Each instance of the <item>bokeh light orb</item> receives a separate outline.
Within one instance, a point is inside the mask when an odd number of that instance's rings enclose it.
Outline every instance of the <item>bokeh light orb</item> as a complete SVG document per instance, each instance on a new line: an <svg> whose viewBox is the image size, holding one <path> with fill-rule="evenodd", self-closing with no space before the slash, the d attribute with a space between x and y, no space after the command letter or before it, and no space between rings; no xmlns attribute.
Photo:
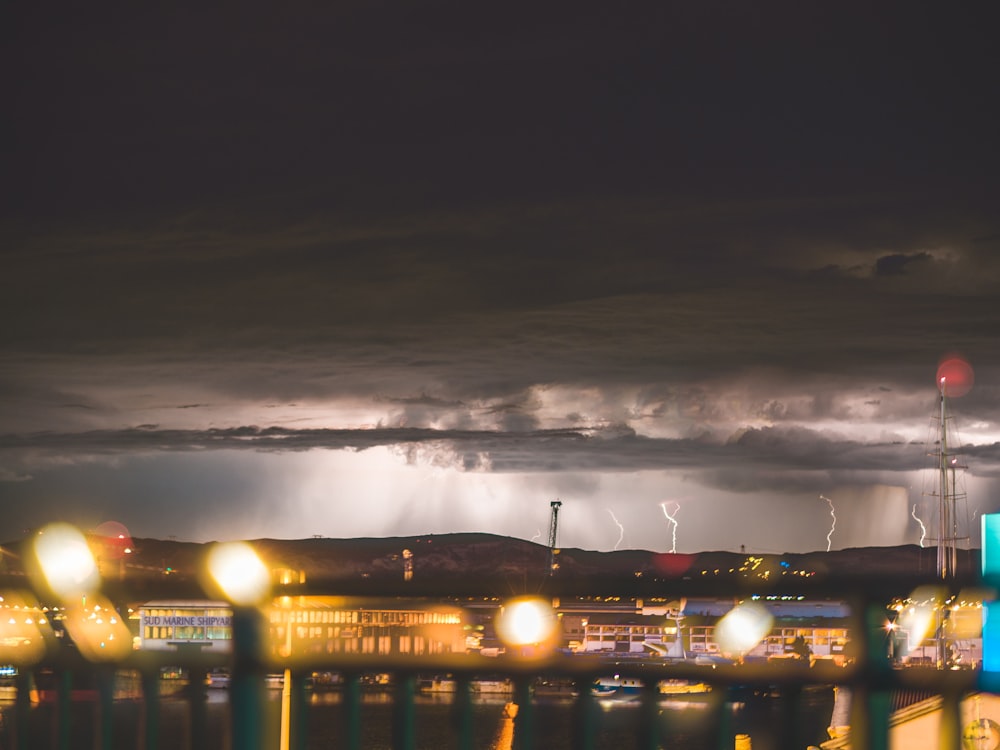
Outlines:
<svg viewBox="0 0 1000 750"><path fill-rule="evenodd" d="M728 612L717 624L715 633L716 640L723 653L742 655L751 650L767 636L773 626L773 617L765 606L755 601L748 601L738 605Z"/></svg>
<svg viewBox="0 0 1000 750"><path fill-rule="evenodd" d="M107 521L97 526L90 534L101 546L101 553L104 558L117 560L130 553L134 546L132 538L126 526L118 521Z"/></svg>
<svg viewBox="0 0 1000 750"><path fill-rule="evenodd" d="M965 359L958 355L950 354L942 358L937 369L937 388L945 395L949 397L962 397L970 391L974 383L974 375L973 368Z"/></svg>
<svg viewBox="0 0 1000 750"><path fill-rule="evenodd" d="M81 655L93 662L110 662L117 661L127 656L132 650L132 637L130 631L113 605L106 597L95 595L83 603L77 603L69 607L65 613L63 624Z"/></svg>
<svg viewBox="0 0 1000 750"><path fill-rule="evenodd" d="M532 598L514 599L505 604L498 614L495 624L497 634L504 643L511 646L524 646L545 643L552 637L558 624L557 617L551 606L543 600Z"/></svg>
<svg viewBox="0 0 1000 750"><path fill-rule="evenodd" d="M689 571L695 559L695 555L683 553L676 553L666 552L664 553L654 553L652 559L652 564L656 573L661 576L668 578L679 578Z"/></svg>
<svg viewBox="0 0 1000 750"><path fill-rule="evenodd" d="M931 636L937 624L936 619L937 613L941 608L947 596L947 591L944 587L933 585L919 587L912 592L907 606L900 610L896 625L899 629L909 634L909 643L914 645L919 644L925 639Z"/></svg>
<svg viewBox="0 0 1000 750"><path fill-rule="evenodd" d="M0 594L0 663L20 667L26 667L38 663L45 656L48 646L55 644L55 637L45 612L32 594L6 590Z"/></svg>
<svg viewBox="0 0 1000 750"><path fill-rule="evenodd" d="M994 592L984 588L969 588L961 591L952 607L950 618L952 631L958 639L976 639L982 637L983 615L983 601L989 602L994 596Z"/></svg>
<svg viewBox="0 0 1000 750"><path fill-rule="evenodd" d="M73 526L63 523L55 523L44 527L35 538L33 548L34 554L44 578L44 582L58 598L65 600L90 593L99 589L100 576L94 557L83 534Z"/></svg>
<svg viewBox="0 0 1000 750"><path fill-rule="evenodd" d="M263 562L251 546L244 542L227 542L214 545L208 554L207 565L210 576L226 598L234 604L248 606L258 604L270 591L270 574Z"/></svg>

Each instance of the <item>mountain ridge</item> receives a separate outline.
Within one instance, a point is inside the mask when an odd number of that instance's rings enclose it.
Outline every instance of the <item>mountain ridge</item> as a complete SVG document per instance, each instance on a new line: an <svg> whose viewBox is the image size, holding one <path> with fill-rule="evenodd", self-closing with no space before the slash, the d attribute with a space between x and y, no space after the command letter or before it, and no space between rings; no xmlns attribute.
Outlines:
<svg viewBox="0 0 1000 750"><path fill-rule="evenodd" d="M850 582L867 587L897 580L936 579L936 549L909 545L890 547L863 547L808 553L752 553L720 550L686 553L627 550L600 551L569 547L558 550L558 569L550 574L550 551L546 545L487 532L457 532L444 534L384 537L276 539L264 537L247 541L274 573L274 580L303 585L316 593L329 591L347 594L398 595L420 592L430 595L509 595L513 593L562 592L567 594L654 595L666 586L673 591L721 590L736 588L821 590ZM109 585L138 585L150 593L175 589L196 593L208 552L215 542L189 542L151 538L115 538L90 535L89 539L102 574ZM958 550L958 584L974 583L979 569L979 550ZM8 573L21 574L30 537L5 547Z"/></svg>

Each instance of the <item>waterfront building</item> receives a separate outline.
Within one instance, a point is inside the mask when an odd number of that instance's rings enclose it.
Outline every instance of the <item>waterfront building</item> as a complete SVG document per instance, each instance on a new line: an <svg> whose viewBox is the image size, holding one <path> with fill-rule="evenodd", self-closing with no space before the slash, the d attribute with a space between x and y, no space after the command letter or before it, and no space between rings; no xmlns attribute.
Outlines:
<svg viewBox="0 0 1000 750"><path fill-rule="evenodd" d="M396 600L346 599L342 597L310 597L280 597L266 612L272 642L277 654L284 657L324 653L379 655L420 655L466 653L466 616L459 607L407 601L408 606L402 608Z"/></svg>
<svg viewBox="0 0 1000 750"><path fill-rule="evenodd" d="M582 651L588 653L611 652L617 654L654 654L668 657L683 658L683 650L678 637L679 633L676 621L657 615L591 614L584 622L584 630Z"/></svg>
<svg viewBox="0 0 1000 750"><path fill-rule="evenodd" d="M137 609L138 625L137 648L154 651L180 651L209 649L214 653L232 653L232 611L228 603L216 601L192 600L163 600L147 602Z"/></svg>
<svg viewBox="0 0 1000 750"><path fill-rule="evenodd" d="M397 601L351 600L340 597L278 597L262 611L268 630L268 642L275 655L283 657L325 653L370 654L405 654L420 655L466 653L466 618L462 610L453 606L409 602L402 608ZM230 653L232 649L232 608L224 602L204 601L150 601L138 608L137 649L176 651L209 649L213 652Z"/></svg>

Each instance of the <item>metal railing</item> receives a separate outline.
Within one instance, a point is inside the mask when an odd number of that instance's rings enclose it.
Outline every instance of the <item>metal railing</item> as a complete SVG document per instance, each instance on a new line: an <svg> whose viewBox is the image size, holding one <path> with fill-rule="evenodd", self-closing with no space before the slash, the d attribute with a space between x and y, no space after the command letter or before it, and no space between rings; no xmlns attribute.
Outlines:
<svg viewBox="0 0 1000 750"><path fill-rule="evenodd" d="M448 673L456 678L451 721L456 748L474 748L473 679L485 675L499 675L513 680L512 746L524 750L537 747L537 704L532 685L539 676L569 679L576 687L568 747L591 750L597 746L595 729L601 709L589 686L608 671L608 663L600 658L551 650L526 656L509 653L496 658L476 654L402 655L319 654L281 658L262 646L267 626L256 607L236 606L233 619L232 654L131 652L109 661L90 661L64 640L51 644L40 657L20 666L14 681L15 694L3 728L11 748L134 747L152 750L169 747L165 745L161 669L182 666L191 675L183 699L187 706L187 745L194 749L209 747L204 683L200 678L213 668L224 667L231 673L226 741L233 750L256 750L271 746L263 725L267 704L265 674L284 673L281 746L294 750L308 748L310 730L305 711L307 677L316 670L341 674L342 731L335 746L355 750L364 748L362 714L363 676L372 673L392 674L392 747L398 750L416 750L415 700L419 675ZM770 593L792 592L847 602L854 659L845 667L819 663L811 669L792 669L776 664L703 665L650 659L621 661L613 668L622 678L636 678L644 687L634 719L636 749L649 750L662 747L663 719L656 685L662 680L682 679L709 683L715 692L718 721L712 747L733 749L735 733L721 705L738 691L756 688L781 689L784 699L776 747L804 750L797 705L810 686L836 685L851 688L850 746L856 750L888 749L893 694L904 689L940 696L940 734L928 739L929 746L946 750L962 748L961 701L971 693L985 689L983 675L975 670L898 669L886 655L886 602L928 582L925 578L849 579L831 577L822 581L771 585ZM676 598L694 595L738 599L750 594L750 584L740 581L577 581L548 580L539 592L546 598L588 595ZM373 589L362 584L348 593L451 601L494 596L495 588L476 581L444 591L434 583L409 581ZM194 583L145 585L133 590L125 582L108 584L113 602L205 594ZM134 677L136 713L127 727L118 725L116 683L126 671ZM74 701L74 687L80 677L89 682L91 718L81 725ZM345 594L320 583L285 587L280 594L290 596ZM42 715L33 698L46 678L53 685L54 701ZM0 582L8 590L25 590L23 577L8 577ZM968 577L948 583L952 593L978 582Z"/></svg>

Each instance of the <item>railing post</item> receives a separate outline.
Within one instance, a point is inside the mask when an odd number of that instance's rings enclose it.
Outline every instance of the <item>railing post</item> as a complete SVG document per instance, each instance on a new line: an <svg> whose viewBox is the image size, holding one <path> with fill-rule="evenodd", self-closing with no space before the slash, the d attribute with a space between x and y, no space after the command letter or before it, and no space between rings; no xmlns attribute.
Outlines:
<svg viewBox="0 0 1000 750"><path fill-rule="evenodd" d="M735 696L735 691L730 685L719 690L720 696L718 701L713 707L717 714L718 718L715 748L719 750L732 750L735 744L735 734L733 730L732 707L732 700Z"/></svg>
<svg viewBox="0 0 1000 750"><path fill-rule="evenodd" d="M889 719L891 711L891 697L889 691L882 689L874 689L867 685L858 685L852 695L851 722L851 750L888 750Z"/></svg>
<svg viewBox="0 0 1000 750"><path fill-rule="evenodd" d="M414 701L416 680L414 675L407 673L396 674L396 683L393 704L392 746L394 750L415 750L415 712Z"/></svg>
<svg viewBox="0 0 1000 750"><path fill-rule="evenodd" d="M57 704L57 749L62 750L70 750L72 680L73 678L71 670L63 669L56 672L57 680L57 694L56 698Z"/></svg>
<svg viewBox="0 0 1000 750"><path fill-rule="evenodd" d="M206 673L203 668L193 667L188 670L188 685L183 689L188 704L190 720L189 731L189 745L192 750L207 750L208 745L207 732L207 701L205 679Z"/></svg>
<svg viewBox="0 0 1000 750"><path fill-rule="evenodd" d="M643 681L641 697L639 728L637 735L637 750L659 750L659 687L656 680Z"/></svg>
<svg viewBox="0 0 1000 750"><path fill-rule="evenodd" d="M306 674L300 671L292 671L291 717L291 733L290 750L305 750L306 746L308 718L307 714L306 687Z"/></svg>
<svg viewBox="0 0 1000 750"><path fill-rule="evenodd" d="M794 750L805 747L811 739L806 739L802 719L802 709L804 698L802 683L796 682L794 683L786 683L781 686L781 711L780 724L782 728L779 747ZM807 668L808 660L802 668ZM796 665L793 669L800 666Z"/></svg>
<svg viewBox="0 0 1000 750"><path fill-rule="evenodd" d="M344 699L343 708L345 715L346 737L346 750L361 750L361 704L360 675L356 673L349 673L344 676Z"/></svg>
<svg viewBox="0 0 1000 750"><path fill-rule="evenodd" d="M113 746L113 714L115 675L115 669L113 665L102 665L95 668L95 677L97 692L97 708L96 727L99 738L98 747L102 750L110 750Z"/></svg>
<svg viewBox="0 0 1000 750"><path fill-rule="evenodd" d="M456 690L452 710L452 719L457 738L457 745L460 750L473 750L473 726L470 687L470 678L463 674L456 677Z"/></svg>
<svg viewBox="0 0 1000 750"><path fill-rule="evenodd" d="M234 664L231 680L232 750L261 750L264 700L263 685L260 662L262 645L261 613L254 607L237 605L232 612Z"/></svg>
<svg viewBox="0 0 1000 750"><path fill-rule="evenodd" d="M143 722L144 750L158 750L159 746L160 718L160 706L159 673L158 669L147 669L141 670L141 679L143 699Z"/></svg>
<svg viewBox="0 0 1000 750"><path fill-rule="evenodd" d="M590 677L577 679L575 683L577 694L574 704L575 721L573 723L573 750L590 750L594 747L597 724L597 704L596 699L592 692L593 681Z"/></svg>
<svg viewBox="0 0 1000 750"><path fill-rule="evenodd" d="M942 694L940 733L937 746L939 750L960 750L961 744L961 697L955 690L950 690Z"/></svg>
<svg viewBox="0 0 1000 750"><path fill-rule="evenodd" d="M33 680L33 673L26 669L19 669L15 679L17 691L15 701L15 750L29 750L32 746L30 729L29 725L31 713L31 692Z"/></svg>
<svg viewBox="0 0 1000 750"><path fill-rule="evenodd" d="M853 750L888 750L889 721L891 710L891 696L888 690L877 685L891 672L886 644L882 638L875 637L875 633L884 633L885 604L866 601L862 605L862 616L858 618L860 626L855 636L860 642L859 656L865 660L860 669L865 677L853 694L851 712L851 741Z"/></svg>
<svg viewBox="0 0 1000 750"><path fill-rule="evenodd" d="M531 677L524 675L518 675L515 681L515 702L517 706L517 712L514 719L514 750L531 750L534 746L534 713L531 694Z"/></svg>

